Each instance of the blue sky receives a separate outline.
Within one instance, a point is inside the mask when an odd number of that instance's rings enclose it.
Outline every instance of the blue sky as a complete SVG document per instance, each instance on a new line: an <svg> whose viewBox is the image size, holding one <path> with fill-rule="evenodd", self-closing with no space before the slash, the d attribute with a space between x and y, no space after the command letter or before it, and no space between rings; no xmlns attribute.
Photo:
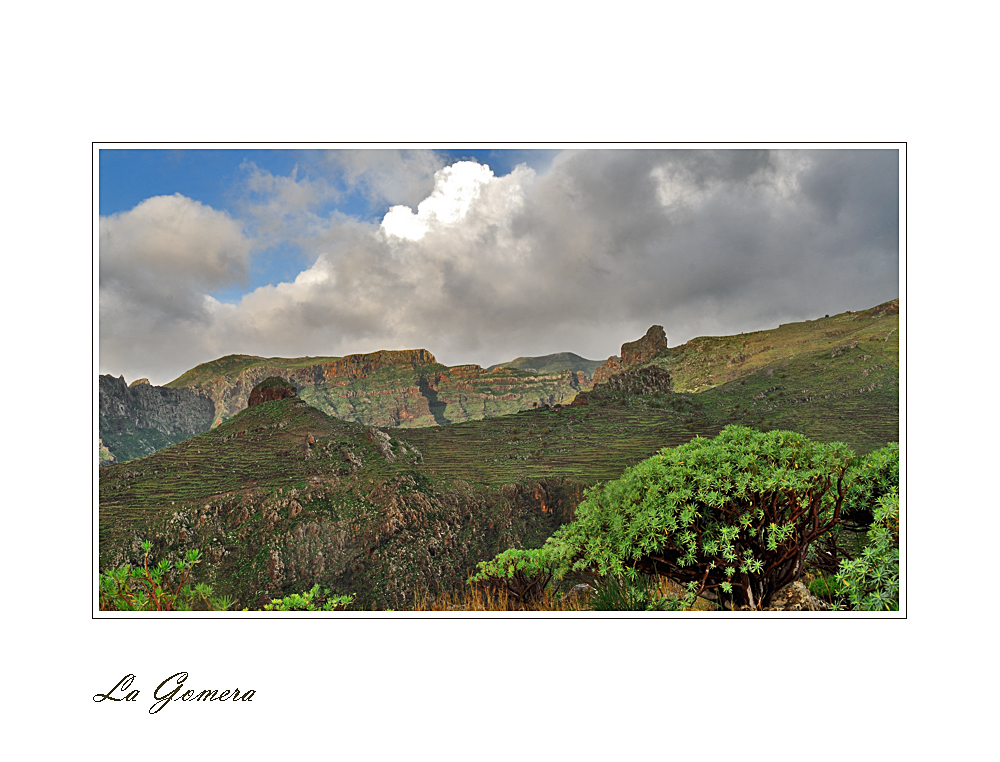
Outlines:
<svg viewBox="0 0 1000 762"><path fill-rule="evenodd" d="M249 148L177 149L123 148L99 150L99 215L105 216L128 211L147 199L155 196L179 194L235 216L239 216L250 163L276 176L290 176L294 171L299 179L322 177L335 185L343 196L316 205L315 213L328 216L336 212L367 222L379 223L391 205L386 199L372 198L324 165L321 151L306 149L269 149ZM258 250L249 269L247 284L216 289L210 293L224 303L234 303L243 295L261 286L294 280L306 260L299 246L287 241ZM518 164L525 163L537 171L546 169L557 150L507 149L498 148L478 149L435 150L447 164L469 159L488 166L498 175L506 175Z"/></svg>
<svg viewBox="0 0 1000 762"><path fill-rule="evenodd" d="M99 214L100 372L165 383L196 365L231 353L293 357L424 348L446 365L495 363L565 350L601 361L655 324L664 326L671 347L697 336L734 334L871 306L899 296L899 150L866 150L507 149L337 148L318 150L256 148L162 149L141 147L99 150Z"/></svg>

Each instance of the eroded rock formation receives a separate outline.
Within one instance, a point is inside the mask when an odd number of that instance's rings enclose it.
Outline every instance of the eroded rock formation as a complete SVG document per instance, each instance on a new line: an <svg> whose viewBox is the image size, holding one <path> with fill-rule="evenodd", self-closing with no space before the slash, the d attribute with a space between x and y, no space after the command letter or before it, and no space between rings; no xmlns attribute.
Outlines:
<svg viewBox="0 0 1000 762"><path fill-rule="evenodd" d="M207 430L211 427L214 417L214 404L208 397L192 389L175 389L153 386L145 378L127 385L124 379L102 374L99 378L99 437L103 445L118 462L147 455Z"/></svg>
<svg viewBox="0 0 1000 762"><path fill-rule="evenodd" d="M612 356L594 372L594 385L607 382L611 377L640 365L647 363L665 351L668 347L666 333L661 325L652 325L644 336L636 341L624 343L621 348L621 356Z"/></svg>
<svg viewBox="0 0 1000 762"><path fill-rule="evenodd" d="M278 377L269 377L255 386L251 391L248 400L247 407L252 407L266 402L295 397L298 395L295 386Z"/></svg>

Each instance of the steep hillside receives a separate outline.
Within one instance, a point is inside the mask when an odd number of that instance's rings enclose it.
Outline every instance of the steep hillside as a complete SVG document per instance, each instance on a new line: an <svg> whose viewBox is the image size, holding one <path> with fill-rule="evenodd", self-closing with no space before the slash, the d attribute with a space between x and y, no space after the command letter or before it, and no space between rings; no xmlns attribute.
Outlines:
<svg viewBox="0 0 1000 762"><path fill-rule="evenodd" d="M572 397L591 380L585 373L565 370L551 372L529 371L499 367L488 371L476 365L448 367L438 363L432 354L423 349L356 354L340 358L262 358L238 354L200 365L168 384L170 388L196 390L214 400L216 421L224 420L245 407L251 388L269 375L282 378L295 385L300 398L320 410L340 419L387 427L415 427L439 425L503 415L545 404L554 404Z"/></svg>
<svg viewBox="0 0 1000 762"><path fill-rule="evenodd" d="M205 433L141 459L100 469L100 569L142 561L141 541L154 543L154 560L180 558L190 548L199 548L205 557L193 580L212 584L217 593L235 596L240 605L255 606L273 597L309 589L315 584L359 595L354 608L398 607L411 597L417 586L433 594L461 588L474 564L510 547L536 547L572 515L582 490L565 480L545 479L493 489L475 488L462 482L441 483L425 470L419 450L379 429L334 419L294 398L260 403Z"/></svg>
<svg viewBox="0 0 1000 762"><path fill-rule="evenodd" d="M152 386L143 378L126 385L124 377L99 376L99 458L101 462L122 461L144 456L209 429L213 421L214 405L207 397L191 389L174 389Z"/></svg>

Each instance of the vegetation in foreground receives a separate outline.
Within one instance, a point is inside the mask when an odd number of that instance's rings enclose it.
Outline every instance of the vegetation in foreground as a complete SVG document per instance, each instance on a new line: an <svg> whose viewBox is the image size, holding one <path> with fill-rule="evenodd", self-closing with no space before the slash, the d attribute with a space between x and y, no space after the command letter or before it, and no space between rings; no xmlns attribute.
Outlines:
<svg viewBox="0 0 1000 762"><path fill-rule="evenodd" d="M814 541L837 528L843 515L872 515L867 544L859 555L842 559L835 575L811 580L810 591L829 602L828 608L873 611L899 610L899 557L898 446L893 444L859 460L843 444L818 445L793 432L761 432L733 425L714 438L664 450L624 473L621 478L588 490L574 520L557 530L540 549L508 549L479 564L465 591L432 595L418 586L404 611L665 611L766 609L777 591L805 575ZM186 584L190 569L201 560L195 549L172 570L167 561L140 569L120 568L100 575L102 610L226 610L233 601L211 597L210 586ZM309 591L273 600L262 607L266 611L335 611L350 607L355 596L332 594L316 585ZM579 583L568 589L560 583L566 578ZM142 543L147 559L152 544ZM850 495L857 501L848 506L844 498Z"/></svg>

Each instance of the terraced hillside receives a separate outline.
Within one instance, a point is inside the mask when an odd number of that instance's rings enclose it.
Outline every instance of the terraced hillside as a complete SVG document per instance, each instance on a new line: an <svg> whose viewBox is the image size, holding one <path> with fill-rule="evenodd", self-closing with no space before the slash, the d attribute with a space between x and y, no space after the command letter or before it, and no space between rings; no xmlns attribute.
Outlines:
<svg viewBox="0 0 1000 762"><path fill-rule="evenodd" d="M581 486L551 479L480 490L458 481L442 486L421 466L421 455L412 446L380 430L334 419L294 398L265 402L243 411L212 430L144 458L100 469L99 568L142 563L141 541L154 542L153 559L178 560L191 547L205 554L192 581L212 584L218 594L233 595L241 606L257 606L273 597L306 590L317 584L358 595L355 608L402 606L417 587L432 594L461 588L476 563L510 547L536 547L572 515L581 495Z"/></svg>
<svg viewBox="0 0 1000 762"><path fill-rule="evenodd" d="M208 396L214 402L217 423L245 408L250 390L265 377L278 376L295 385L301 398L318 409L340 419L387 427L412 427L440 425L508 414L543 404L552 404L571 399L579 390L590 386L590 377L581 371L563 370L548 372L499 367L487 371L477 365L443 366L428 351L420 349L317 358L265 358L235 354L198 366L166 385L174 389L188 388Z"/></svg>
<svg viewBox="0 0 1000 762"><path fill-rule="evenodd" d="M552 477L590 484L618 477L625 468L649 456L663 447L681 444L696 436L714 436L724 424L706 415L699 400L687 395L661 395L632 398L614 396L593 398L589 404L527 411L505 417L470 422L432 429L415 429L397 432L395 436L421 449L427 470L438 478L490 485Z"/></svg>

